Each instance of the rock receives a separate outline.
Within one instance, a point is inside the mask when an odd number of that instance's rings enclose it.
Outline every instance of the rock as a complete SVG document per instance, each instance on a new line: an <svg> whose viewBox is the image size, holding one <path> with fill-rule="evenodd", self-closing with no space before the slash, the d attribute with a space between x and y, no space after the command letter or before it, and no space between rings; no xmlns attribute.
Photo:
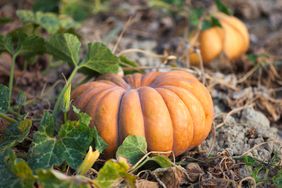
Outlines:
<svg viewBox="0 0 282 188"><path fill-rule="evenodd" d="M250 107L251 108L247 108L242 111L242 116L240 120L241 122L245 122L246 123L250 126L261 129L269 129L270 127L270 123L266 116L262 113L258 111L257 111Z"/></svg>

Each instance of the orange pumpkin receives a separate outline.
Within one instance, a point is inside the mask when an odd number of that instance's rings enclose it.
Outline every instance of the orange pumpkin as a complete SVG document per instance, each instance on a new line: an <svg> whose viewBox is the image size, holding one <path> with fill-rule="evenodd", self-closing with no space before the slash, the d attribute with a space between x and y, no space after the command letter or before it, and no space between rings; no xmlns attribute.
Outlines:
<svg viewBox="0 0 282 188"><path fill-rule="evenodd" d="M203 31L201 31L198 38L196 37L192 38L190 42L191 46L199 45L204 63L208 63L217 57L223 52L229 60L234 60L238 58L246 52L249 46L249 34L247 28L243 22L236 17L227 15L222 13L215 13L214 15L219 21L222 27L213 27ZM193 52L191 48L189 52L190 54L189 56L191 64L199 64L199 58L197 54Z"/></svg>
<svg viewBox="0 0 282 188"><path fill-rule="evenodd" d="M108 74L101 77L96 81L86 83L73 90L72 97L74 105L92 117L91 126L95 125L100 135L109 145L105 152L105 157L112 157L117 149L127 135L136 135L145 137L147 141L149 151L173 151L177 156L189 149L200 144L208 135L211 129L211 125L213 120L213 105L211 97L206 87L202 84L192 75L188 73L180 71L162 73L158 72L152 72L143 75L139 73L122 77L118 75Z"/></svg>

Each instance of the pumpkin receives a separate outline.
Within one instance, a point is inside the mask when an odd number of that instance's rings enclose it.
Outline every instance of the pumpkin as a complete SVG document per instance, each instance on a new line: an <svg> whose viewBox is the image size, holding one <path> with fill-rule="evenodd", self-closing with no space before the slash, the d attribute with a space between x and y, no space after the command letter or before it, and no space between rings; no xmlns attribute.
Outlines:
<svg viewBox="0 0 282 188"><path fill-rule="evenodd" d="M204 63L209 63L217 57L222 53L224 53L226 57L230 60L234 60L238 58L244 54L247 50L249 46L249 34L247 28L244 23L234 16L230 16L222 13L215 13L214 17L218 19L222 27L214 27L201 31L198 36L193 37L190 42L191 46L199 45L201 52L202 58ZM191 48L189 51L189 57L191 64L199 64L199 58L197 54Z"/></svg>
<svg viewBox="0 0 282 188"><path fill-rule="evenodd" d="M96 127L101 137L109 144L104 154L107 158L113 156L117 148L128 135L144 136L147 142L149 151L173 151L177 157L187 150L200 144L208 135L211 129L211 125L213 120L213 105L211 97L206 87L202 84L192 75L186 72L176 71L163 73L159 72L153 72L142 75L138 73L124 77L114 74L107 74L101 77L96 81L89 82L79 86L72 93L73 104L80 109L92 116L91 125Z"/></svg>

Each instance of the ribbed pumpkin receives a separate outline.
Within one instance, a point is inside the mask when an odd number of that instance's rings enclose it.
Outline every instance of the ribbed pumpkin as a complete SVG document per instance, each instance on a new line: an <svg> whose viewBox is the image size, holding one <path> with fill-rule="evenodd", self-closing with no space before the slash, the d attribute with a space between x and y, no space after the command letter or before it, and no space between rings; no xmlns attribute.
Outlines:
<svg viewBox="0 0 282 188"><path fill-rule="evenodd" d="M176 156L195 146L199 145L208 135L210 131L213 118L213 105L211 97L207 89L192 75L186 72L179 71L162 73L158 72L153 72L142 75L138 73L123 77L113 74L108 74L101 77L96 81L86 83L76 88L72 94L73 104L80 109L89 114L92 118L91 126L95 126L102 137L109 145L105 152L105 157L112 157L117 149L127 135L135 135L144 136L147 142L149 151L173 151Z"/></svg>
<svg viewBox="0 0 282 188"><path fill-rule="evenodd" d="M222 13L215 13L214 15L219 21L222 27L213 27L207 30L201 31L198 38L192 38L190 42L191 46L195 46L198 43L204 63L208 63L217 57L222 53L224 53L228 59L233 60L237 59L246 52L249 46L249 34L247 28L243 22L236 17L227 15ZM192 52L191 48L189 57L192 64L199 64L199 58L197 54Z"/></svg>

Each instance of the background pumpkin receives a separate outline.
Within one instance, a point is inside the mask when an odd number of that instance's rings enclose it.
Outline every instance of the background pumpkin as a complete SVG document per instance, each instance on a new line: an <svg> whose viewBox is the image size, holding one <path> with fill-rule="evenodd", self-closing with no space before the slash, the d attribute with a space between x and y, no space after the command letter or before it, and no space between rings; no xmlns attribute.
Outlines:
<svg viewBox="0 0 282 188"><path fill-rule="evenodd" d="M185 72L176 71L167 73L153 72L143 75L139 73L122 77L118 75L108 74L100 77L98 81L91 82L81 85L73 91L72 96L74 105L90 115L92 118L91 126L96 126L100 134L109 145L105 152L106 157L113 156L119 144L121 144L124 138L129 135L136 135L145 136L150 151L174 151L175 155L179 155L188 149L198 145L207 137L210 131L213 118L213 106L211 97L207 89L192 75Z"/></svg>
<svg viewBox="0 0 282 188"><path fill-rule="evenodd" d="M230 16L222 13L214 13L214 17L218 19L222 27L223 28L217 27L213 27L203 31L201 31L198 37L194 37L190 42L191 46L195 46L198 43L204 63L210 62L217 57L222 53L224 53L228 59L233 60L238 58L246 52L249 46L249 34L247 28L244 23L234 16ZM190 53L189 57L191 64L199 64L199 56L191 50L188 52Z"/></svg>

